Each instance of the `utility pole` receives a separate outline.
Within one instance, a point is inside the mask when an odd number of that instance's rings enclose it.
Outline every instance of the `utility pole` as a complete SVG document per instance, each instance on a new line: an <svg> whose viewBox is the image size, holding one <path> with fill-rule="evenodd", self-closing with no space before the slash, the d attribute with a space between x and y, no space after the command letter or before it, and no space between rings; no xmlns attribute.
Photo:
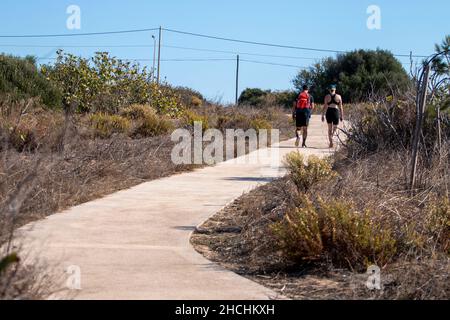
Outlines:
<svg viewBox="0 0 450 320"><path fill-rule="evenodd" d="M414 52L410 51L410 74L413 78L414 77L413 72L413 53Z"/></svg>
<svg viewBox="0 0 450 320"><path fill-rule="evenodd" d="M418 102L416 120L416 127L414 132L413 143L413 153L411 175L410 179L411 181L411 191L413 194L414 190L416 181L416 173L417 169L418 155L420 140L420 134L422 130L423 116L425 111L425 107L427 98L427 94L429 79L430 68L430 64L426 64L422 86L418 95Z"/></svg>
<svg viewBox="0 0 450 320"><path fill-rule="evenodd" d="M240 59L239 55L237 55L237 59L236 76L236 91L235 104L238 105L239 93L239 73Z"/></svg>
<svg viewBox="0 0 450 320"><path fill-rule="evenodd" d="M155 82L156 63L156 38L153 34L152 36L153 42L153 58L152 75L152 82Z"/></svg>
<svg viewBox="0 0 450 320"><path fill-rule="evenodd" d="M160 80L160 73L161 55L161 50L162 32L162 28L160 25L159 30L159 36L158 43L159 41L158 48L158 61L157 78L157 83L159 86Z"/></svg>
<svg viewBox="0 0 450 320"><path fill-rule="evenodd" d="M441 154L442 147L442 139L441 120L440 111L440 107L438 104L436 107L437 126L438 136L438 142L439 154L441 157L442 153Z"/></svg>

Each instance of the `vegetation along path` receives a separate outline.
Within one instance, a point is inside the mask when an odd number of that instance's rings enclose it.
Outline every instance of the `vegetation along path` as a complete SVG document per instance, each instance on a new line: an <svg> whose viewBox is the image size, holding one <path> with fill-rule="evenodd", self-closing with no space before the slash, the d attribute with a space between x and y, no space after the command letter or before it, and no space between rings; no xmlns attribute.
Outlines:
<svg viewBox="0 0 450 320"><path fill-rule="evenodd" d="M23 249L33 261L36 256L52 266L56 275L62 276L61 289L54 297L65 298L70 295L77 299L277 299L276 294L262 286L211 263L194 250L189 241L192 230L233 200L257 186L285 174L284 168L271 165L270 154L279 151L279 164L286 154L295 150L293 141L286 141L265 150L261 149L250 154L250 157L259 156L259 162L252 164L240 164L233 160L210 167L145 183L100 199L77 206L21 228L19 233L23 242ZM321 122L319 116L313 116L308 140L310 148L301 150L304 154L327 155L332 151L327 148L326 125ZM81 290L66 290L67 268L80 271Z"/></svg>

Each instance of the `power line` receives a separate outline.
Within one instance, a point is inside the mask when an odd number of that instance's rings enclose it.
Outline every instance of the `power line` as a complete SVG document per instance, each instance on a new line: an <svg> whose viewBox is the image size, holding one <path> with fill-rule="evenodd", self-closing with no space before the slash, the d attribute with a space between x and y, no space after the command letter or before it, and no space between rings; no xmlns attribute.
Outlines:
<svg viewBox="0 0 450 320"><path fill-rule="evenodd" d="M231 61L235 61L235 58L174 58L172 59L161 59L162 62L218 62ZM241 57L240 61L243 62L266 65L276 66L287 67L298 69L307 69L307 66L302 66L287 64L275 63L267 61L254 60L242 59ZM145 62L149 62L153 61L152 59L144 58L133 59L129 59L125 58L126 59L119 59L123 61ZM36 60L49 60L54 61L58 59L54 57L45 58L47 57L40 57ZM409 65L409 63L404 63L405 65Z"/></svg>
<svg viewBox="0 0 450 320"><path fill-rule="evenodd" d="M87 36L106 35L119 34L134 33L154 31L160 29L158 28L148 28L146 29L141 29L127 30L115 31L99 32L85 33L63 34L45 34L23 35L0 35L0 38L43 38L64 37L68 37Z"/></svg>
<svg viewBox="0 0 450 320"><path fill-rule="evenodd" d="M280 48L301 50L318 52L335 53L345 53L346 51L339 50L323 49L314 48L308 47L303 47L270 43L253 41L229 38L217 36L203 34L184 31L171 29L162 28L162 30L169 32L211 39L240 43ZM24 35L0 35L0 38L39 38L62 37L69 37L88 36L103 35L120 34L144 32L155 31L161 28L148 28L146 29L140 29L116 31L100 32L85 33L69 34L46 34ZM399 57L410 57L410 55L400 54L394 54L394 56ZM418 55L414 55L411 57L418 58L426 58L429 56Z"/></svg>
<svg viewBox="0 0 450 320"><path fill-rule="evenodd" d="M320 52L335 53L345 53L346 51L339 50L323 49L314 48L306 47L301 47L288 45L276 44L272 43L260 42L245 40L229 38L209 35L202 34L170 29L163 28L163 30L170 32L198 37L206 38L225 41L241 43L256 45L274 47L292 49L310 51ZM410 57L410 55L398 54L394 54L394 56L401 57ZM413 57L420 58L426 58L429 56L413 55Z"/></svg>
<svg viewBox="0 0 450 320"><path fill-rule="evenodd" d="M308 67L302 66L293 65L287 64L283 64L275 63L264 61L250 60L244 59L240 59L240 61L252 63L259 64L270 65L288 67L292 67L298 69L304 69Z"/></svg>
<svg viewBox="0 0 450 320"><path fill-rule="evenodd" d="M228 38L216 36L201 34L183 31L163 28L164 31L181 34L212 39L233 42L265 46L282 48L302 50L311 51L321 52L336 53L344 53L345 51L334 50L324 49L320 49L304 47L293 46L287 45L275 44L260 42L244 40Z"/></svg>
<svg viewBox="0 0 450 320"><path fill-rule="evenodd" d="M195 59L161 59L161 61L166 61L164 62L170 61L174 62L181 61L194 61L192 62L198 61L202 62L203 61L233 61L236 59L226 58L211 58L197 59L193 58Z"/></svg>
<svg viewBox="0 0 450 320"><path fill-rule="evenodd" d="M153 45L134 44L120 45L28 45L8 44L0 44L0 47L7 47L28 48L133 48L137 47L150 48L155 46Z"/></svg>
<svg viewBox="0 0 450 320"><path fill-rule="evenodd" d="M134 44L126 45L52 45L28 45L6 44L0 44L0 47L28 48L93 48L153 48L155 45ZM265 54L244 52L219 50L200 48L187 47L168 45L162 45L163 48L169 48L185 50L204 52L219 53L226 53L235 55L237 54L242 55L257 56L266 57L283 58L290 59L313 60L317 60L321 58L315 57L305 57L293 56L279 55Z"/></svg>
<svg viewBox="0 0 450 320"><path fill-rule="evenodd" d="M175 58L171 59L161 59L161 61L166 62L200 62L223 61L235 61L235 58ZM298 69L306 68L305 66L301 66L286 64L274 63L266 61L250 60L244 59L240 59L240 61L251 63L267 65L290 67ZM132 59L127 58L119 60L126 61L149 62L153 60L151 59L144 58L138 59ZM57 57L39 57L38 60L57 60Z"/></svg>
<svg viewBox="0 0 450 320"><path fill-rule="evenodd" d="M207 52L226 53L238 55L248 55L266 57L284 58L295 59L316 60L320 58L308 57L289 56L281 55L273 55L267 54L251 53L245 52L231 51L215 50L211 49L193 48L188 47L172 46L167 45L162 47L181 49L185 50L202 51Z"/></svg>
<svg viewBox="0 0 450 320"><path fill-rule="evenodd" d="M161 59L161 61L168 62L190 62L188 61L195 62L218 61L233 61L236 59L228 58L179 58L176 58L172 59ZM125 59L120 59L118 60L127 61L131 61L148 62L153 61L153 59L143 58L137 59L123 58ZM53 57L38 57L37 60L56 60L59 58Z"/></svg>
<svg viewBox="0 0 450 320"><path fill-rule="evenodd" d="M169 48L185 50L204 52L219 53L226 53L236 55L236 54L243 55L266 57L283 58L289 59L310 60L319 60L324 57L305 57L295 56L279 55L265 54L245 52L235 51L230 51L209 49L167 45L162 45L163 48ZM95 48L153 48L155 45L135 44L113 45L29 45L7 44L0 44L0 47L28 48ZM397 57L410 58L410 55L394 55ZM426 57L424 56L412 56L415 57ZM401 62L405 64L410 64L410 62L407 63Z"/></svg>

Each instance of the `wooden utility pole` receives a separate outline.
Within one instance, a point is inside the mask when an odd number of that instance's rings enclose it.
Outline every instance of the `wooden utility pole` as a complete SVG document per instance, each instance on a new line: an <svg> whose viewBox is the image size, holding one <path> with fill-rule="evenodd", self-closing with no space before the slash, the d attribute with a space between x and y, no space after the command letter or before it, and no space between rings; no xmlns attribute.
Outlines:
<svg viewBox="0 0 450 320"><path fill-rule="evenodd" d="M410 187L412 193L414 189L416 181L416 173L417 169L418 155L420 140L420 136L422 129L423 117L424 115L427 96L428 84L429 82L430 64L427 64L425 68L423 83L419 93L418 94L417 104L416 111L417 109L416 121L416 125L413 138L413 150L412 165L410 181L411 181Z"/></svg>
<svg viewBox="0 0 450 320"><path fill-rule="evenodd" d="M162 32L162 28L160 25L159 30L158 48L158 58L157 75L157 83L159 86L160 82L160 74L161 56L161 50Z"/></svg>
<svg viewBox="0 0 450 320"><path fill-rule="evenodd" d="M153 42L153 57L152 74L152 81L154 84L155 80L156 64L156 38L153 34L152 36Z"/></svg>
<svg viewBox="0 0 450 320"><path fill-rule="evenodd" d="M410 51L410 75L413 77L414 76L413 71L413 51Z"/></svg>
<svg viewBox="0 0 450 320"><path fill-rule="evenodd" d="M239 75L240 59L239 55L237 55L237 59L236 76L236 89L235 104L238 105L239 93Z"/></svg>
<svg viewBox="0 0 450 320"><path fill-rule="evenodd" d="M440 107L439 105L436 106L437 116L437 125L438 139L438 143L439 155L441 155L442 145L442 141L441 124Z"/></svg>

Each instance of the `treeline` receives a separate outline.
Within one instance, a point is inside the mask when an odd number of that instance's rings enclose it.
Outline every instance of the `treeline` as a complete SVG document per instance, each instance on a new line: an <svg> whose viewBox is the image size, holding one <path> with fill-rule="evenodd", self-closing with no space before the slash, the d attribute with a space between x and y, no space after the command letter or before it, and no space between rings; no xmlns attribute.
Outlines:
<svg viewBox="0 0 450 320"><path fill-rule="evenodd" d="M328 87L332 84L337 84L339 93L343 96L344 101L354 103L366 101L371 96L382 96L391 95L396 92L404 92L412 85L412 81L400 62L390 52L382 50L359 50L339 55L335 58L327 58L298 73L293 80L294 90L278 91L263 90L256 88L249 88L243 91L239 99L239 104L263 107L272 104L280 105L286 108L291 108L294 101L304 85L309 85L311 94L319 101L328 93Z"/></svg>
<svg viewBox="0 0 450 320"><path fill-rule="evenodd" d="M115 58L101 51L91 58L84 58L59 51L56 63L51 65L38 66L34 57L21 58L2 54L0 56L0 98L14 101L35 98L45 107L53 109L67 109L79 113L92 113L96 112L117 113L122 109L135 104L141 104L150 105L160 113L174 116L184 107L192 107L199 106L206 102L201 93L186 87L174 87L165 83L158 86L152 80L152 75L146 68L142 68L137 64Z"/></svg>
<svg viewBox="0 0 450 320"><path fill-rule="evenodd" d="M396 59L391 52L383 50L359 50L337 55L336 58L327 58L320 62L315 64L308 69L300 71L293 81L294 86L299 89L305 84L311 86L311 93L315 96L320 97L325 95L330 84L337 84L339 92L345 101L349 103L365 102L372 97L386 96L404 92L411 87L412 83L411 79L399 60Z"/></svg>

